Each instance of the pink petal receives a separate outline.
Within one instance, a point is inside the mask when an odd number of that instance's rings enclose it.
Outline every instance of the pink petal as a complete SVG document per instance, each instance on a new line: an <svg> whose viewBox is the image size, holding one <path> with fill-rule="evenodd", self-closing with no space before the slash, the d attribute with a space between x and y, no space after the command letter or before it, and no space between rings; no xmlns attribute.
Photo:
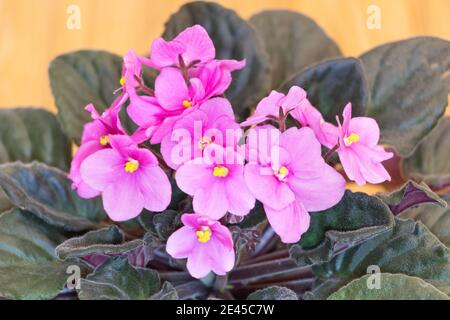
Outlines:
<svg viewBox="0 0 450 320"><path fill-rule="evenodd" d="M357 117L351 119L349 127L349 133L356 133L360 138L358 143L367 145L372 147L377 145L379 140L380 135L380 131L379 127L377 123L374 119L366 117Z"/></svg>
<svg viewBox="0 0 450 320"><path fill-rule="evenodd" d="M223 181L219 180L223 178L216 178L214 182L206 185L202 188L196 190L193 197L193 207L195 212L199 212L211 218L211 219L218 220L224 216L227 212L228 208L228 203L227 198L225 192L225 187Z"/></svg>
<svg viewBox="0 0 450 320"><path fill-rule="evenodd" d="M245 181L250 191L254 196L257 199L266 205L278 210L282 209L295 200L294 194L286 183L280 181L272 174L268 174L267 168L258 165L250 164L246 164L244 174Z"/></svg>
<svg viewBox="0 0 450 320"><path fill-rule="evenodd" d="M170 111L179 110L184 108L183 103L184 100L190 100L188 88L184 79L181 73L178 69L172 68L164 68L158 76L155 81L155 96L161 106L166 110Z"/></svg>
<svg viewBox="0 0 450 320"><path fill-rule="evenodd" d="M273 90L268 97L263 98L257 105L255 113L242 123L241 122L241 126L247 126L257 124L266 120L267 120L269 115L277 117L279 116L280 100L284 98L284 94L278 92Z"/></svg>
<svg viewBox="0 0 450 320"><path fill-rule="evenodd" d="M185 64L188 65L195 60L201 60L201 62L206 62L214 59L215 55L215 49L214 45L207 32L202 26L198 25L194 25L194 26L187 28L178 35L173 41L185 44L185 50L182 54Z"/></svg>
<svg viewBox="0 0 450 320"><path fill-rule="evenodd" d="M147 166L135 172L139 174L138 179L140 190L144 197L144 206L147 210L155 212L159 212L165 210L168 206L170 204L172 191L170 183L168 178L164 172L160 167L156 166Z"/></svg>
<svg viewBox="0 0 450 320"><path fill-rule="evenodd" d="M177 42L171 41L168 42L161 38L154 40L152 44L150 57L151 63L155 68L160 68L167 67L175 65L178 65L178 56L185 51L185 44Z"/></svg>
<svg viewBox="0 0 450 320"><path fill-rule="evenodd" d="M287 95L281 100L281 104L283 108L284 113L286 114L298 107L303 100L306 99L306 91L301 88L297 86L292 86L289 91Z"/></svg>
<svg viewBox="0 0 450 320"><path fill-rule="evenodd" d="M215 177L213 175L213 171L211 167L207 165L197 163L195 159L186 163L179 167L176 173L175 177L177 184L182 191L190 195L194 195L197 190L202 188L206 188L210 185L215 181ZM196 211L202 213L204 212L198 211Z"/></svg>
<svg viewBox="0 0 450 320"><path fill-rule="evenodd" d="M81 177L88 185L94 189L101 191L105 190L106 187L122 176L122 170L124 173L124 160L118 152L112 149L105 149L96 152L85 159L82 163L80 169Z"/></svg>
<svg viewBox="0 0 450 320"><path fill-rule="evenodd" d="M176 259L183 259L188 257L195 248L198 243L197 237L194 229L187 227L182 227L176 231L171 235L167 241L166 248L167 253Z"/></svg>
<svg viewBox="0 0 450 320"><path fill-rule="evenodd" d="M255 199L249 190L245 182L242 168L240 173L236 174L225 181L226 197L228 201L228 211L234 215L243 216L249 213L251 209L255 206Z"/></svg>
<svg viewBox="0 0 450 320"><path fill-rule="evenodd" d="M270 225L279 236L284 243L294 243L299 241L303 233L308 230L310 223L310 215L300 201L294 201L290 204L281 210L275 210L265 205L264 208Z"/></svg>
<svg viewBox="0 0 450 320"><path fill-rule="evenodd" d="M359 162L357 157L351 148L344 147L340 147L337 151L339 156L340 161L346 174L350 180L354 181L360 186L365 184L365 180L360 171L359 166Z"/></svg>
<svg viewBox="0 0 450 320"><path fill-rule="evenodd" d="M133 173L123 175L120 179L115 176L116 182L108 185L102 194L103 200L103 207L110 218L114 221L124 221L132 219L136 217L140 214L144 207L145 200L143 195L140 190L139 186L136 179L136 177Z"/></svg>
<svg viewBox="0 0 450 320"><path fill-rule="evenodd" d="M207 251L204 245L204 244L199 243L188 257L186 266L190 274L195 278L199 279L205 277L212 269L211 262Z"/></svg>
<svg viewBox="0 0 450 320"><path fill-rule="evenodd" d="M235 259L235 254L233 248L230 249L226 247L219 241L217 241L212 237L211 240L204 245L204 249L207 253L212 271L218 275L224 275L232 269L234 265Z"/></svg>
<svg viewBox="0 0 450 320"><path fill-rule="evenodd" d="M320 175L315 175L315 178L304 178L301 176L292 176L288 177L288 183L290 187L294 192L297 200L303 204L307 211L312 212L324 210L336 205L340 201L344 194L346 184L345 180L335 169L328 165L323 163L322 169L320 169Z"/></svg>

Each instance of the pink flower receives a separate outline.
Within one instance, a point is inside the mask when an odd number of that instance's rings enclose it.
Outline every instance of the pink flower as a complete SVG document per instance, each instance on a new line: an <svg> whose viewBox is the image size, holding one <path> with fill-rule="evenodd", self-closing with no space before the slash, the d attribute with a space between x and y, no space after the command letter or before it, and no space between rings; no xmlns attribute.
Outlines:
<svg viewBox="0 0 450 320"><path fill-rule="evenodd" d="M338 128L332 124L325 121L323 117L319 111L312 105L308 99L304 99L297 108L294 109L291 114L293 118L297 120L301 125L303 127L310 127L314 132L316 136L320 143L330 149L336 145L338 141L337 137L338 135Z"/></svg>
<svg viewBox="0 0 450 320"><path fill-rule="evenodd" d="M131 219L139 215L143 208L153 211L164 211L170 203L171 195L171 185L163 170L159 167L156 157L147 149L139 148L129 136L109 135L108 137L111 148L100 150L87 157L81 164L81 175L86 184L93 189L101 192L104 208L110 218L115 221L123 221Z"/></svg>
<svg viewBox="0 0 450 320"><path fill-rule="evenodd" d="M212 220L205 216L198 214L183 214L181 218L184 226L172 234L167 241L166 250L173 258L180 259L188 258L186 266L190 274L196 278L203 278L211 271L219 275L224 275L233 268L235 260L235 256L232 237L230 231L224 226L217 221Z"/></svg>
<svg viewBox="0 0 450 320"><path fill-rule="evenodd" d="M215 50L214 45L207 32L204 28L199 25L195 25L185 29L171 41L167 41L161 38L155 40L152 45L150 59L151 66L157 69L161 69L165 67L176 66L180 67L179 62L179 57L181 56L186 66L188 66L195 62L200 63L210 62L215 56Z"/></svg>
<svg viewBox="0 0 450 320"><path fill-rule="evenodd" d="M245 121L241 123L241 126L246 126L255 125L270 119L271 118L278 118L280 113L280 109L282 110L284 115L286 115L298 107L299 107L302 101L306 99L306 92L301 88L297 86L292 86L287 95L273 90L268 97L263 98L258 104L256 108L255 113L251 116Z"/></svg>
<svg viewBox="0 0 450 320"><path fill-rule="evenodd" d="M171 168L176 169L182 164L197 157L202 157L204 149L212 143L222 146L236 148L242 132L239 125L236 123L231 105L225 98L212 98L204 103L197 109L186 115L177 121L173 128L172 134L166 135L161 143L161 153L165 161Z"/></svg>
<svg viewBox="0 0 450 320"><path fill-rule="evenodd" d="M331 207L339 202L345 192L345 180L335 169L325 163L321 155L321 146L310 128L291 128L279 135L279 140L269 142L269 158L266 154L266 150L252 150L261 154L257 163L250 161L245 167L245 180L252 194L263 203L269 222L275 231L285 243L293 243L298 241L303 233L309 228L309 212L320 211ZM279 131L272 126L271 130Z"/></svg>
<svg viewBox="0 0 450 320"><path fill-rule="evenodd" d="M119 97L114 102L110 108L105 111L102 115L99 115L95 108L91 103L84 108L90 112L93 121L85 124L80 147L77 150L71 163L70 172L68 176L72 181L72 188L77 190L78 196L85 198L92 198L100 195L99 191L92 188L84 182L80 173L80 167L83 161L92 154L98 151L106 148L110 148L109 141L109 135L121 134L125 134L119 120L118 113L120 109L120 105L119 104L121 97Z"/></svg>
<svg viewBox="0 0 450 320"><path fill-rule="evenodd" d="M248 189L245 183L243 173L244 170L243 159L240 154L230 147L224 148L216 144L211 144L204 149L203 156L187 162L178 168L175 178L180 189L186 193L193 196L193 207L195 212L201 212L213 219L219 219L229 212L235 215L242 216L248 214L255 204L255 199Z"/></svg>
<svg viewBox="0 0 450 320"><path fill-rule="evenodd" d="M386 152L382 146L378 145L380 134L379 128L375 120L367 117L359 117L351 118L352 107L350 103L346 105L343 114L343 123L339 127L339 147L337 150L342 165L349 179L354 181L359 185L363 185L367 182L374 183L379 183L392 180L389 174L384 167L381 162L393 157L393 153Z"/></svg>

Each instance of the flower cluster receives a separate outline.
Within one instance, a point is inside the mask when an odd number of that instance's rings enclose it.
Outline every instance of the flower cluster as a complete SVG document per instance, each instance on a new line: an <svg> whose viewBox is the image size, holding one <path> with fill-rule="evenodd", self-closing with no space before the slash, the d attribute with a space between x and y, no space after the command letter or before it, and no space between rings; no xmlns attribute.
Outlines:
<svg viewBox="0 0 450 320"><path fill-rule="evenodd" d="M235 256L231 232L220 221L227 214L244 217L253 209L257 200L263 204L270 225L285 243L296 243L309 228L310 213L327 209L338 203L344 195L346 181L336 169L327 163L328 156L336 150L348 178L359 184L381 182L391 179L381 162L393 156L378 145L380 132L377 123L372 119L364 117L351 118L351 104L345 107L342 123L337 118L337 126L325 121L320 113L309 101L305 90L297 86L292 87L287 94L273 91L257 105L254 114L240 124L236 120L231 104L223 95L232 82L232 72L244 68L245 61L215 59L215 46L202 26L197 25L186 29L170 42L159 38L152 43L150 58L140 57L131 49L124 58L122 76L114 103L100 116L91 104L85 108L91 112L93 121L85 125L81 144L73 160L69 176L80 197L89 198L101 195L105 210L112 220L123 221L136 217L145 209L158 212L165 210L171 201L171 187L168 176L173 173L178 187L192 198L193 213L185 213L182 217L183 227L171 235L166 246L167 252L176 259L187 259L187 268L193 277L201 278L212 272L222 275L234 268ZM129 136L122 126L118 116L123 107L129 116L139 128ZM147 86L142 78L143 68L153 68L158 72L152 89ZM285 128L288 115L297 120L299 127ZM160 144L161 156L153 153L145 144ZM330 150L322 157L322 145ZM163 161L166 171L159 166Z"/></svg>

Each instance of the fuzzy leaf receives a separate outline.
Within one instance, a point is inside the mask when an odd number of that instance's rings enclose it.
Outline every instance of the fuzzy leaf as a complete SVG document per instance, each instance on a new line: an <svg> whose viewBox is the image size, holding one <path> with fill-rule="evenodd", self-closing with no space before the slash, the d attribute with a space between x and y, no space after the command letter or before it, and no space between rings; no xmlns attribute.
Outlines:
<svg viewBox="0 0 450 320"><path fill-rule="evenodd" d="M367 115L376 119L380 125L381 133L381 143L391 144L400 156L407 156L411 154L416 146L435 126L444 113L447 103L447 98L450 91L450 42L438 38L428 37L419 37L385 44L369 51L361 56L365 68L371 94L371 100L368 106Z"/></svg>
<svg viewBox="0 0 450 320"><path fill-rule="evenodd" d="M15 299L50 299L55 297L64 287L70 275L66 273L68 266L77 264L71 261L61 262L57 258L54 252L55 247L68 237L58 229L49 225L31 213L15 208L0 214L0 297ZM85 266L78 264L81 270L85 270Z"/></svg>
<svg viewBox="0 0 450 320"><path fill-rule="evenodd" d="M450 281L450 260L448 248L443 244L420 222L415 222L411 220L404 220L396 218L396 223L394 228L375 236L359 245L348 249L335 257L328 263L314 266L313 270L317 278L316 287L306 298L325 298L342 286L354 279L367 274L368 266L378 266L383 273L401 273L421 278L433 284L448 285Z"/></svg>
<svg viewBox="0 0 450 320"><path fill-rule="evenodd" d="M436 236L450 249L450 195L448 195L443 197L443 199L447 205L445 208L436 206L426 205L414 208L411 208L401 213L400 216L402 218L410 218L415 220L420 221Z"/></svg>
<svg viewBox="0 0 450 320"><path fill-rule="evenodd" d="M117 226L113 225L109 227L88 232L82 236L69 239L59 245L56 249L57 256L61 259L65 259L74 257L78 257L95 254L101 254L105 255L120 254L137 248L145 243L141 240L136 240L128 242L125 242L123 233L121 231Z"/></svg>
<svg viewBox="0 0 450 320"><path fill-rule="evenodd" d="M364 114L368 98L368 89L362 65L360 59L350 58L343 58L341 59L329 60L309 67L296 74L285 82L280 89L287 94L290 87L296 85L304 88L307 92L309 101L322 113L326 121L336 122L336 115L341 116L343 110L347 103L352 102L352 115L356 117Z"/></svg>
<svg viewBox="0 0 450 320"><path fill-rule="evenodd" d="M166 281L167 282L164 282L161 288L161 290L154 294L148 299L152 300L179 300L178 294L176 289L175 289L171 283Z"/></svg>
<svg viewBox="0 0 450 320"><path fill-rule="evenodd" d="M409 208L422 204L434 204L438 205L442 207L446 207L447 203L440 197L435 193L424 183L419 184L413 181L409 181L398 190L388 194L378 194L376 195L388 205L394 215L397 215Z"/></svg>
<svg viewBox="0 0 450 320"><path fill-rule="evenodd" d="M266 10L258 13L250 18L250 23L253 25L264 42L266 49L269 54L272 67L272 88L277 88L284 82L298 72L308 66L326 59L338 57L342 55L337 45L324 31L319 25L310 18L297 12L285 10Z"/></svg>
<svg viewBox="0 0 450 320"><path fill-rule="evenodd" d="M101 203L98 199L87 200L79 198L74 190L71 189L70 182L62 171L36 162L29 164L24 164L16 162L7 164L0 165L0 188L4 191L10 202L16 206L29 211L35 214L48 223L59 227L69 231L81 231L98 228L95 222L101 221L105 216Z"/></svg>
<svg viewBox="0 0 450 320"><path fill-rule="evenodd" d="M276 286L272 286L254 292L250 294L247 298L247 300L298 300L297 294L293 291L285 287Z"/></svg>
<svg viewBox="0 0 450 320"><path fill-rule="evenodd" d="M409 276L402 274L396 274L382 273L377 276L380 276L380 288L368 288L368 281L372 275L367 275L352 281L348 284L331 295L328 299L331 300L449 300L448 296L430 284L419 278Z"/></svg>
<svg viewBox="0 0 450 320"><path fill-rule="evenodd" d="M160 280L157 272L151 269L135 268L131 266L126 258L115 257L117 258L110 258L85 279L81 279L80 289L77 294L81 300L144 300L150 298L153 294L157 292L160 286Z"/></svg>
<svg viewBox="0 0 450 320"><path fill-rule="evenodd" d="M434 189L440 189L450 185L450 118L443 118L436 127L418 146L411 156L403 161L402 171L407 178L413 179L419 181L424 181Z"/></svg>
<svg viewBox="0 0 450 320"><path fill-rule="evenodd" d="M255 107L257 103L270 89L271 79L269 58L264 49L264 45L254 29L244 20L239 17L234 11L227 9L216 3L199 1L188 3L182 6L178 12L172 15L166 24L163 36L166 40L172 39L187 27L197 24L202 25L208 32L216 48L216 59L234 59L239 60L246 59L246 67L242 70L233 72L233 81L226 93L232 104L237 115L242 118L250 114L250 108Z"/></svg>
<svg viewBox="0 0 450 320"><path fill-rule="evenodd" d="M58 109L58 117L66 134L78 143L80 142L84 123L90 121L90 114L83 109L88 104L92 102L98 111L103 111L113 102L114 98L113 91L120 86L119 81L121 77L122 63L121 57L105 51L85 50L81 50L61 55L55 58L50 64L49 69L50 85L55 99L55 103Z"/></svg>
<svg viewBox="0 0 450 320"><path fill-rule="evenodd" d="M392 227L393 223L393 216L389 209L382 201L375 197L369 196L363 193L353 193L347 190L344 197L336 206L321 212L311 213L311 221L309 229L302 237L300 241L290 247L290 253L292 258L296 261L298 265L310 265L328 261L340 251L350 248L367 239L385 231Z"/></svg>
<svg viewBox="0 0 450 320"><path fill-rule="evenodd" d="M25 163L33 161L40 161L63 170L67 170L70 164L71 156L71 145L68 139L62 131L59 123L53 114L43 109L33 108L18 108L14 109L0 109L0 163L4 163L17 161L21 161Z"/></svg>

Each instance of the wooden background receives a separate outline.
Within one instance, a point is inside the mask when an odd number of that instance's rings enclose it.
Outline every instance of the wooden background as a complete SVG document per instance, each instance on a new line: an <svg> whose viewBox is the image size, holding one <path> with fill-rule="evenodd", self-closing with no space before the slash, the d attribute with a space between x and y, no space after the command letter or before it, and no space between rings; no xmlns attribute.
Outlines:
<svg viewBox="0 0 450 320"><path fill-rule="evenodd" d="M188 1L178 0L0 0L0 107L28 106L41 106L51 110L55 110L48 83L47 67L50 60L57 55L72 50L87 48L105 49L123 55L129 48L134 48L141 53L148 52L151 41L162 33L164 23L170 15L178 10L179 6ZM386 42L423 34L438 36L450 40L450 0L276 0L224 0L218 2L237 11L242 17L247 18L258 11L269 8L287 8L301 12L315 19L338 44L346 55L358 55L374 46ZM372 4L378 5L381 9L382 19L381 30L370 30L366 27L367 7ZM81 10L81 30L69 30L66 26L68 15L66 11L70 4L78 5Z"/></svg>

